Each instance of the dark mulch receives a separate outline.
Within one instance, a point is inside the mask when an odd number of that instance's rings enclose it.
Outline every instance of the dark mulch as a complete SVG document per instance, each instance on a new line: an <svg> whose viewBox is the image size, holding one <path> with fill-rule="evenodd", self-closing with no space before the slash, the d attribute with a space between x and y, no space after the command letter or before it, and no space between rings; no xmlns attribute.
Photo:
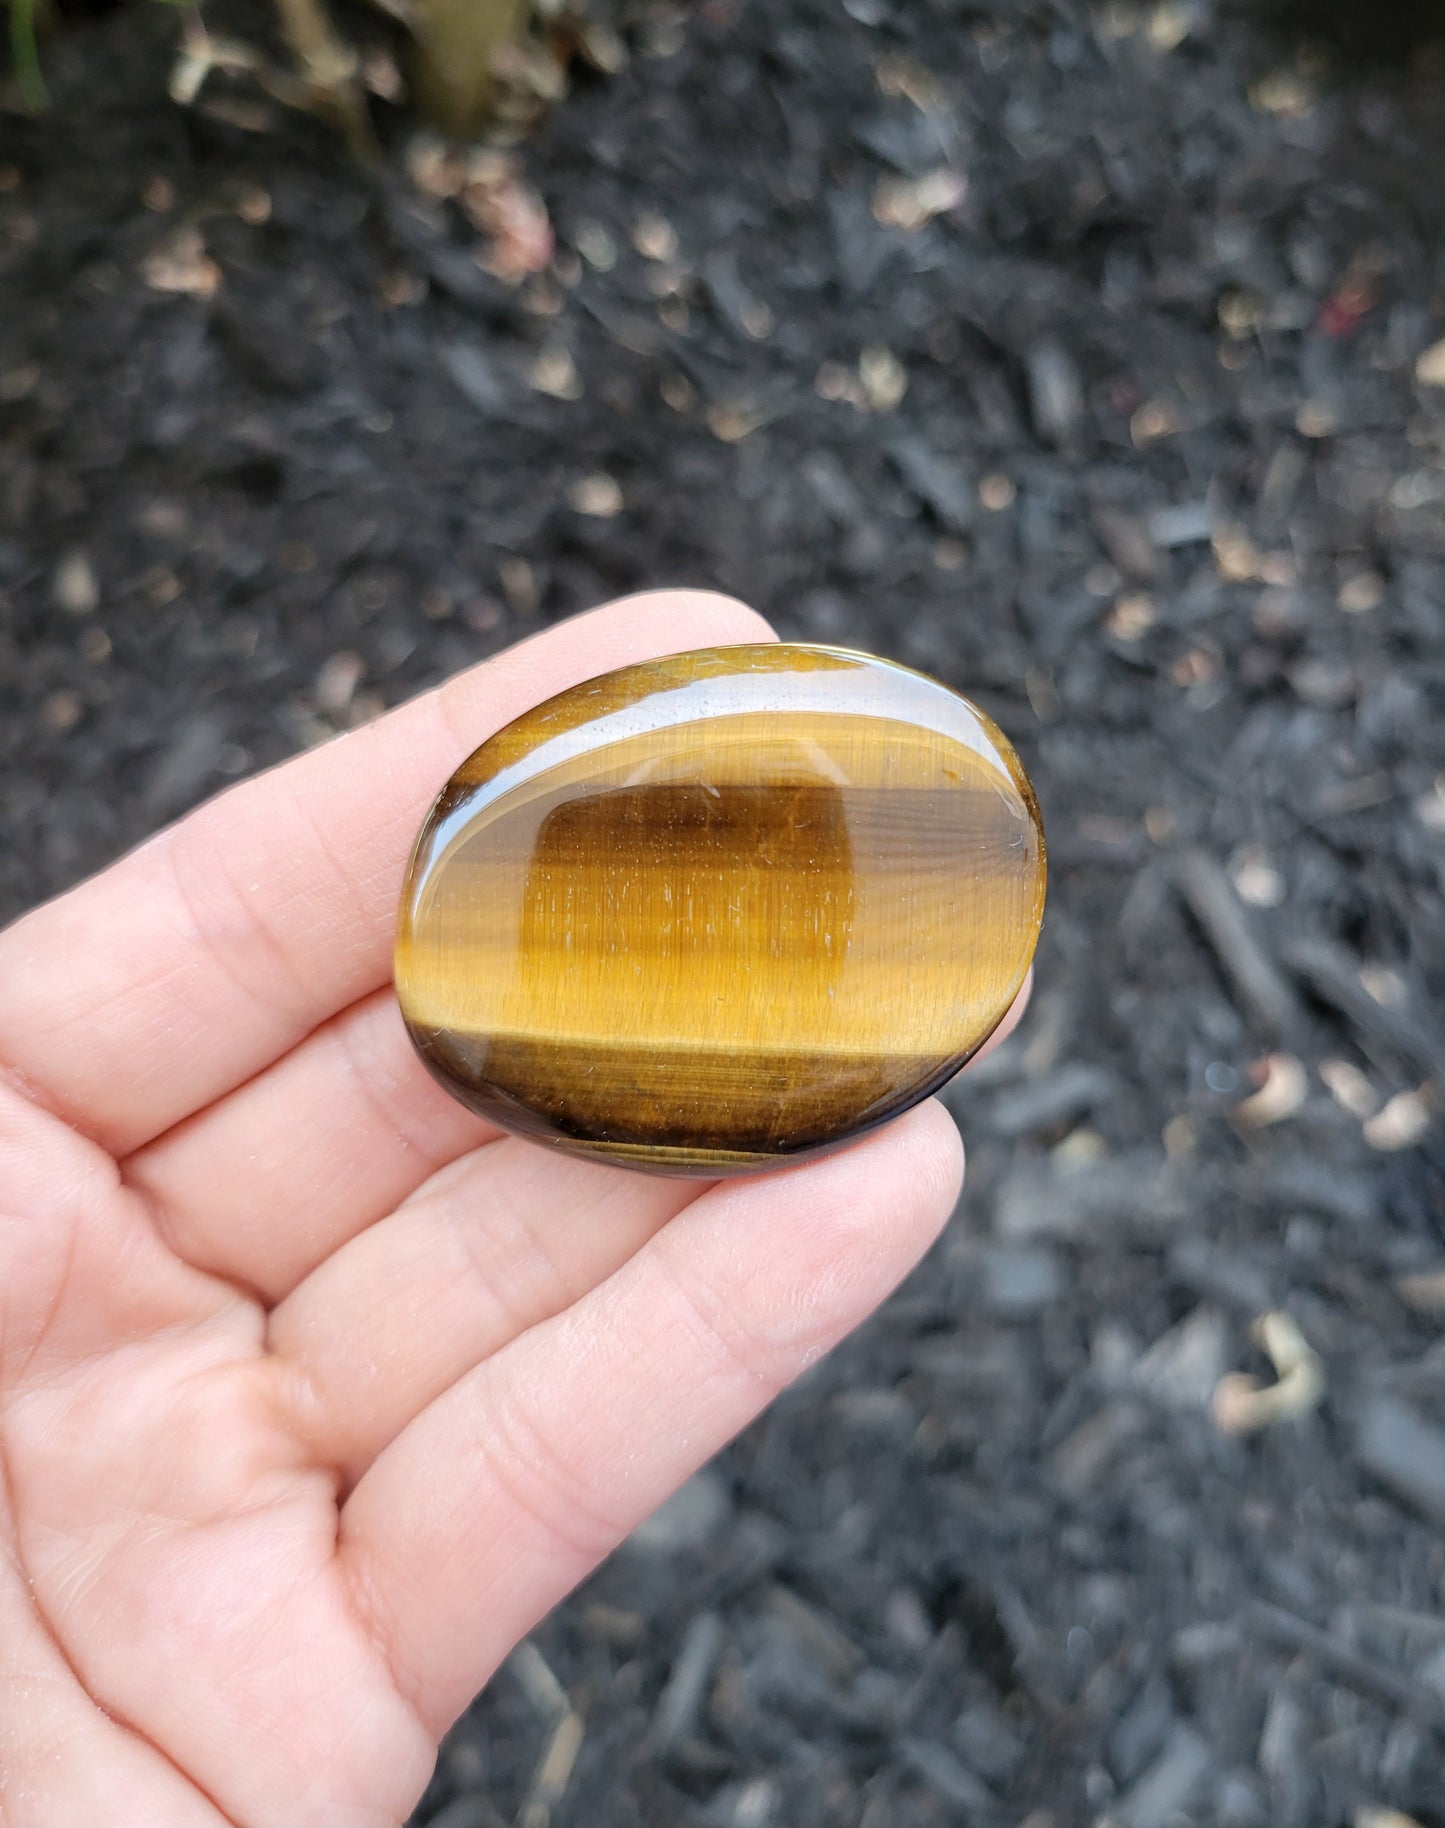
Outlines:
<svg viewBox="0 0 1445 1828"><path fill-rule="evenodd" d="M0 127L0 915L64 885L213 789L551 619L638 585L689 580L739 592L797 635L876 648L970 688L1016 738L1039 784L1054 865L1038 997L1023 1034L952 1099L972 1147L970 1194L929 1268L550 1620L451 1737L419 1821L483 1824L991 1824L1344 1828L1387 1806L1445 1824L1445 1358L1445 1157L1437 1115L1445 1051L1445 415L1445 355L1416 364L1445 333L1440 66L1332 74L1209 5L709 3L690 13L638 9L624 73L579 84L521 155L558 228L562 275L516 290L481 273L454 205L418 201L399 164L371 184L314 124L280 114L260 133L163 101L167 9L118 13L52 48L53 114ZM1272 1373L1249 1329L1282 1308L1324 1363L1322 1406L1247 1439L1220 1432L1209 1401L1227 1372ZM145 261L182 226L195 229L222 282L211 303L148 285ZM586 1726L565 1794L536 1775L556 1725L549 1667ZM907 228L918 179L943 168L967 179L950 212ZM1276 1123L1253 1126L1236 1111L1271 1054Z"/></svg>

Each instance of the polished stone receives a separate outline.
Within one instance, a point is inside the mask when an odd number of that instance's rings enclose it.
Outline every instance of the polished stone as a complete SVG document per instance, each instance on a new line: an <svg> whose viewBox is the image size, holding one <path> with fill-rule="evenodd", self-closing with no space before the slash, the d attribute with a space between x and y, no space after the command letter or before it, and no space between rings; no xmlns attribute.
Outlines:
<svg viewBox="0 0 1445 1828"><path fill-rule="evenodd" d="M908 1107L942 1084L986 1040L1021 988L1034 948L1044 901L1044 841L1032 789L1007 739L977 707L935 681L879 658L819 647L760 644L706 650L623 668L556 696L492 736L456 771L423 825L405 881L396 952L396 987L409 1031L431 1071L463 1102L509 1129L569 1151L659 1171L710 1175L757 1170L823 1151Z"/></svg>

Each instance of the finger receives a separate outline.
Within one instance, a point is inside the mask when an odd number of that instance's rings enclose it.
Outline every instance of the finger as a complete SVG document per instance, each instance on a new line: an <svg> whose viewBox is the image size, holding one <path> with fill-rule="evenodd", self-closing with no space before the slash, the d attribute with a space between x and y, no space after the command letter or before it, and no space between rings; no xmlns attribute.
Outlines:
<svg viewBox="0 0 1445 1828"><path fill-rule="evenodd" d="M272 1317L271 1345L304 1397L304 1428L319 1457L353 1480L416 1413L480 1359L604 1279L696 1193L697 1188L545 1155L516 1142L470 1157L455 1176L441 1176L399 1212L373 1226L368 1208L380 1189L344 1185L361 1206L352 1214L338 1201L333 1234L317 1245L315 1272L283 1282L288 1266L258 1262L244 1273L277 1300L283 1287L294 1290ZM983 1059L1015 1029L1032 993L1032 971L1014 1003L975 1060ZM239 1271L225 1253L236 1223L224 1214L214 1228L215 1266L235 1278ZM318 1174L292 1208L312 1217L327 1195L327 1173ZM266 1120L272 1155L286 1117L288 1098L281 1095ZM244 1104L264 1079L226 1103ZM302 1139L311 1126L310 1112L300 1105ZM332 1258L344 1230L354 1241ZM166 1153L170 1139L162 1139L147 1155ZM314 1041L289 1058L299 1064ZM206 1181L198 1162L197 1191Z"/></svg>
<svg viewBox="0 0 1445 1828"><path fill-rule="evenodd" d="M99 1707L84 1692L39 1617L33 1592L20 1570L10 1531L0 1526L0 1690L12 1703L0 1711L0 1821L17 1824L44 1822L58 1828L88 1828L116 1817L117 1798L125 1798L125 1821L135 1828L227 1828L229 1819L213 1806L159 1750Z"/></svg>
<svg viewBox="0 0 1445 1828"><path fill-rule="evenodd" d="M116 1153L128 1153L261 1070L323 1021L388 979L396 903L409 847L429 803L460 761L498 727L558 690L630 661L701 645L765 638L771 631L745 606L709 593L673 591L628 599L541 634L379 721L219 797L100 876L0 933L0 1059L44 1101Z"/></svg>
<svg viewBox="0 0 1445 1828"><path fill-rule="evenodd" d="M357 1186L358 1213L339 1204L325 1250L318 1236L314 1273L283 1284L283 1266L254 1265L257 1284L294 1290L272 1316L271 1347L300 1380L306 1395L305 1429L320 1458L354 1479L414 1415L474 1363L601 1281L698 1192L696 1185L641 1176L545 1154L528 1145L512 1141L472 1156L380 1224L363 1217L380 1190ZM1015 1029L1032 992L1032 972L1016 1000L976 1059L981 1059ZM324 1172L290 1210L326 1209L327 1186ZM235 1264L225 1265L231 1219L215 1225L216 1266L236 1278ZM286 1100L279 1098L270 1120L283 1124ZM226 1102L243 1103L258 1082ZM290 1057L299 1064L314 1041ZM164 1138L147 1155L168 1150ZM342 1230L353 1240L340 1250ZM378 1384L382 1364L392 1368Z"/></svg>
<svg viewBox="0 0 1445 1828"><path fill-rule="evenodd" d="M534 1328L463 1377L410 1425L364 1476L342 1512L341 1568L406 1697L431 1729L440 1732L535 1621L788 1382L862 1319L918 1260L953 1206L961 1174L961 1145L947 1113L930 1100L847 1151L796 1170L714 1186L574 1308Z"/></svg>
<svg viewBox="0 0 1445 1828"><path fill-rule="evenodd" d="M441 1167L499 1133L446 1095L421 1065L388 990L342 1012L264 1073L138 1152L125 1163L125 1180L144 1195L172 1249L188 1263L245 1287L273 1306L345 1242L390 1213ZM1015 1003L972 1064L986 1057L1015 1028L1031 993L1031 973Z"/></svg>
<svg viewBox="0 0 1445 1828"><path fill-rule="evenodd" d="M351 1484L418 1413L471 1368L524 1331L569 1307L616 1270L700 1192L700 1183L641 1175L603 1164L558 1157L520 1140L507 1138L458 1163L394 1215L356 1238L302 1283L272 1314L268 1340L282 1378L283 1402L315 1456Z"/></svg>
<svg viewBox="0 0 1445 1828"><path fill-rule="evenodd" d="M124 1178L147 1202L172 1251L194 1267L225 1277L272 1306L344 1243L393 1210L439 1169L500 1134L494 1126L465 1109L428 1074L406 1034L394 994L389 988L374 993L330 1020L270 1069L125 1160Z"/></svg>
<svg viewBox="0 0 1445 1828"><path fill-rule="evenodd" d="M23 1377L46 1383L83 1361L97 1359L143 1339L184 1330L238 1305L235 1293L194 1275L160 1244L141 1201L125 1197L114 1162L98 1148L81 1144L64 1125L0 1081L0 1412L4 1410L5 1393ZM5 1499L5 1423L0 1414L0 1510Z"/></svg>
<svg viewBox="0 0 1445 1828"><path fill-rule="evenodd" d="M311 1828L396 1824L424 1784L436 1749L392 1684L382 1658L357 1621L334 1554L337 1523L332 1478L309 1463L266 1411L255 1316L240 1309L216 1325L192 1324L15 1391L4 1412L7 1471L23 1503L25 1572L48 1629L74 1676L108 1718L127 1725L190 1777L232 1822ZM92 1822L130 1822L130 1797L117 1794ZM8 1814L0 1785L0 1822L48 1822L45 1812Z"/></svg>

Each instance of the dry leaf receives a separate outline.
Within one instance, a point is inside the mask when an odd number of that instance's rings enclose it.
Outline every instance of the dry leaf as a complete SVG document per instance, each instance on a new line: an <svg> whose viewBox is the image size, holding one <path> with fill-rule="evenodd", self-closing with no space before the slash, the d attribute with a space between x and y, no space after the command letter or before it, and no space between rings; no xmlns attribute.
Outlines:
<svg viewBox="0 0 1445 1828"><path fill-rule="evenodd" d="M191 226L179 231L143 260L142 271L146 283L155 291L203 298L213 297L221 284L221 269L207 253L200 232Z"/></svg>
<svg viewBox="0 0 1445 1828"><path fill-rule="evenodd" d="M1318 1407L1325 1390L1324 1366L1291 1318L1281 1311L1272 1311L1263 1315L1251 1330L1275 1368L1278 1382L1263 1387L1252 1375L1234 1373L1222 1378L1216 1388L1211 1407L1215 1427L1228 1436L1250 1435L1277 1422L1296 1419Z"/></svg>
<svg viewBox="0 0 1445 1828"><path fill-rule="evenodd" d="M890 350L880 345L863 350L859 363L859 377L867 406L875 413L884 414L894 411L901 402L907 390L908 378L904 366Z"/></svg>
<svg viewBox="0 0 1445 1828"><path fill-rule="evenodd" d="M545 203L521 178L513 162L498 153L483 152L469 160L460 194L460 203L476 227L489 239L480 262L489 272L513 285L549 266L555 245L552 227Z"/></svg>
<svg viewBox="0 0 1445 1828"><path fill-rule="evenodd" d="M537 391L558 399L573 400L580 398L583 391L582 383L571 354L563 345L546 345L538 354L531 373L531 384Z"/></svg>
<svg viewBox="0 0 1445 1828"><path fill-rule="evenodd" d="M1416 380L1422 385L1434 388L1445 388L1445 338L1424 351L1418 358L1415 369Z"/></svg>
<svg viewBox="0 0 1445 1828"><path fill-rule="evenodd" d="M1428 1086L1416 1090L1399 1093L1364 1123L1363 1131L1366 1142L1373 1148L1382 1152L1395 1152L1412 1146L1421 1140L1429 1130L1434 1115Z"/></svg>
<svg viewBox="0 0 1445 1828"><path fill-rule="evenodd" d="M605 473L600 472L578 479L568 490L568 501L577 513L596 518L612 518L621 512L624 504L623 492L616 479Z"/></svg>
<svg viewBox="0 0 1445 1828"><path fill-rule="evenodd" d="M918 177L881 180L875 188L871 206L874 217L881 225L898 227L910 232L916 232L936 217L958 208L966 198L968 187L966 176L950 167L939 167Z"/></svg>
<svg viewBox="0 0 1445 1828"><path fill-rule="evenodd" d="M1275 1053L1267 1057L1258 1071L1259 1089L1237 1105L1234 1114L1238 1121L1252 1128L1266 1127L1282 1121L1296 1112L1305 1102L1308 1089L1307 1075L1302 1064L1294 1055Z"/></svg>

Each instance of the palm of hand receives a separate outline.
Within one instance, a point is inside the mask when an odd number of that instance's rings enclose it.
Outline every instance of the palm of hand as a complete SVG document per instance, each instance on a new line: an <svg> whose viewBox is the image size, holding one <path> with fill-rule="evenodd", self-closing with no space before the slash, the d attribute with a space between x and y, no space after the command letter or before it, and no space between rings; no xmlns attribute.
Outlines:
<svg viewBox="0 0 1445 1828"><path fill-rule="evenodd" d="M0 1736L0 1818L9 1823L111 1820L121 1795L128 1821L383 1820L403 1814L428 1773L426 1734L397 1689L337 1553L339 1479L306 1434L279 1359L267 1351L267 1313L256 1298L186 1265L162 1240L148 1204L98 1148L6 1092L0 1134L7 1156L29 1170L35 1200L4 1222L5 1467L0 1599L8 1692L20 1678L39 1687L45 1710L30 1732Z"/></svg>
<svg viewBox="0 0 1445 1828"><path fill-rule="evenodd" d="M561 686L642 654L759 636L755 617L723 599L675 594L605 610L492 662L369 729L237 790L73 894L0 935L0 1691L20 1701L0 1716L0 1823L397 1822L422 1793L442 1731L529 1627L681 1480L892 1287L934 1236L958 1187L958 1139L938 1109L926 1105L842 1156L761 1180L707 1188L558 1159L495 1133L445 1098L415 1062L385 983L392 906L407 844L434 787L487 731Z"/></svg>

